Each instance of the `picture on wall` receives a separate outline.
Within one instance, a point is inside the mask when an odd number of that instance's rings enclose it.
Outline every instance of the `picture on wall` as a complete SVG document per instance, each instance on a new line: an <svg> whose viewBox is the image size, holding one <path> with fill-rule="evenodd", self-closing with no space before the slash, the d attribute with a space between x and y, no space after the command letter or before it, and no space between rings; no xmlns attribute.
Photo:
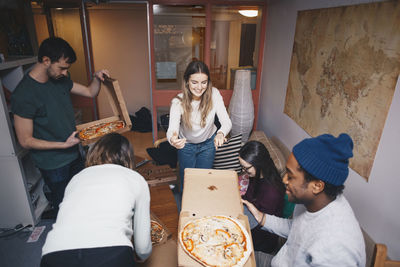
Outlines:
<svg viewBox="0 0 400 267"><path fill-rule="evenodd" d="M395 89L400 67L400 1L394 1L331 8L300 11L298 13L284 112L313 137L327 132L336 136L343 131L351 136L354 142L354 156L350 161L350 167L364 178L368 180Z"/></svg>

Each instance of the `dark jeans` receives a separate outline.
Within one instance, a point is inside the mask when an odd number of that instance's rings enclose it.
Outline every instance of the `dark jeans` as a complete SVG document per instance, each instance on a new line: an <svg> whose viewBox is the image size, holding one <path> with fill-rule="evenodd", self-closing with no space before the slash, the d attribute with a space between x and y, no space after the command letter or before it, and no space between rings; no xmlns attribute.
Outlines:
<svg viewBox="0 0 400 267"><path fill-rule="evenodd" d="M74 175L80 172L84 167L84 163L80 155L77 159L66 165L57 169L49 170L39 169L44 179L45 184L48 186L51 192L49 201L55 210L58 211L59 204L62 202L64 194L65 189L67 185Z"/></svg>
<svg viewBox="0 0 400 267"><path fill-rule="evenodd" d="M181 192L183 192L184 176L184 168L197 168L210 169L212 168L215 156L215 150L214 141L215 133L212 137L201 143L196 144L190 143L185 144L184 148L178 150L179 169L180 181L181 182L180 186Z"/></svg>
<svg viewBox="0 0 400 267"><path fill-rule="evenodd" d="M77 249L61 251L51 253L47 254L42 257L40 267L135 267L134 254L132 247L127 246L116 246L114 247L91 248L85 249Z"/></svg>

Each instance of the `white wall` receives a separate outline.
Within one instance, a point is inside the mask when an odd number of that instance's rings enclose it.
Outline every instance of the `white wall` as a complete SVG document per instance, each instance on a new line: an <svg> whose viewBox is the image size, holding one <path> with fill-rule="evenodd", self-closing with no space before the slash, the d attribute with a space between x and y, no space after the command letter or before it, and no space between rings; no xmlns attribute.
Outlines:
<svg viewBox="0 0 400 267"><path fill-rule="evenodd" d="M345 194L351 205L361 225L377 243L385 243L388 247L388 254L391 259L400 260L400 210L397 205L400 205L400 173L396 165L400 166L400 123L397 114L400 114L400 88L398 84L392 103L377 152L371 174L368 182L351 169L346 184ZM264 63L262 75L258 127L270 136L276 136L290 148L303 139L310 136L283 112L295 31L297 11L372 2L377 1L354 0L269 0L268 7L265 48L264 53Z"/></svg>

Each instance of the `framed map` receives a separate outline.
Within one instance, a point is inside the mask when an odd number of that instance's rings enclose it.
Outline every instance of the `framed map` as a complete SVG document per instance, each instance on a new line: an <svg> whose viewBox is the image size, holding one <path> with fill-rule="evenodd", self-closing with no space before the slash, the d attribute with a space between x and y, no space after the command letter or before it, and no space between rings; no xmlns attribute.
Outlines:
<svg viewBox="0 0 400 267"><path fill-rule="evenodd" d="M391 103L400 69L400 1L383 2L333 8L299 11L298 14L284 112L313 137L327 132L336 136L342 132L348 133L354 141L354 156L350 161L350 167L362 176L368 180L386 119Z"/></svg>

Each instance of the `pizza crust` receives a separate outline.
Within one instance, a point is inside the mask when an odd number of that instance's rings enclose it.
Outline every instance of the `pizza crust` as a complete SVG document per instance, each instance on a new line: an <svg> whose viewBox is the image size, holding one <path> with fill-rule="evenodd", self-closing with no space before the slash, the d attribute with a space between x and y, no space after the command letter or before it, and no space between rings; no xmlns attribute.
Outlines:
<svg viewBox="0 0 400 267"><path fill-rule="evenodd" d="M252 251L251 244L251 240L247 231L241 223L236 219L222 215L216 216L209 216L189 221L182 229L179 234L179 242L185 253L198 262L205 266L236 266L234 267L244 266Z"/></svg>

